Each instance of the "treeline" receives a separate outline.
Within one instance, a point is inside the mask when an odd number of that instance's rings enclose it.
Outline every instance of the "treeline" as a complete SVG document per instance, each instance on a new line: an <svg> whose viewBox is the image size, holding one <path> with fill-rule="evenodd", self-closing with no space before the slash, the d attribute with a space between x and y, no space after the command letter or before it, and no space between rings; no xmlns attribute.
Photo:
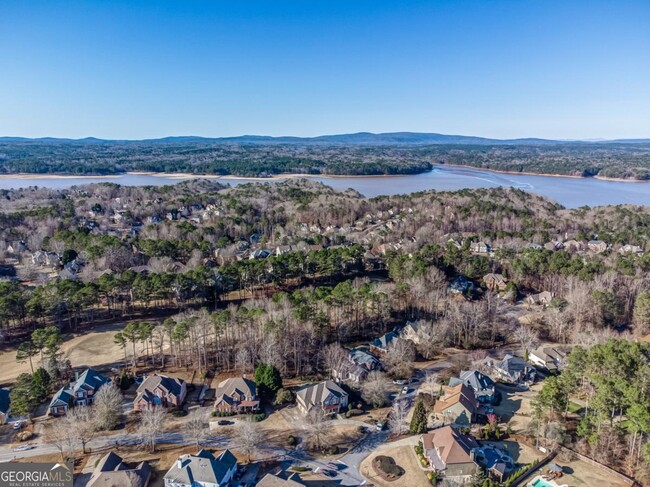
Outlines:
<svg viewBox="0 0 650 487"><path fill-rule="evenodd" d="M595 176L643 180L650 179L650 145L645 143L633 144L597 144L501 145L455 145L405 146L401 145L365 146L278 144L231 144L202 141L179 141L162 144L149 142L105 142L87 143L71 141L2 141L0 145L0 173L17 173L99 175L115 174L130 171L175 172L248 176L267 176L290 173L360 175L411 174L427 171L436 163L471 166L484 169L591 177Z"/></svg>
<svg viewBox="0 0 650 487"><path fill-rule="evenodd" d="M650 479L650 386L650 344L617 340L611 340L590 348L576 347L569 356L567 368L559 376L548 378L534 403L534 413L533 432L553 444L564 444L575 448L599 461L623 470L634 476L645 486ZM578 415L577 425L573 416L568 415L569 410ZM574 400L581 401L577 405Z"/></svg>

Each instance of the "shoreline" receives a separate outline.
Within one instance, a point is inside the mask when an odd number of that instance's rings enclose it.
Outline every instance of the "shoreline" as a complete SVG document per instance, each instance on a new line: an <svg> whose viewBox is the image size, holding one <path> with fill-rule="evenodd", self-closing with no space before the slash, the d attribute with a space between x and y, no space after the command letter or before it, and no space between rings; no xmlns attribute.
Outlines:
<svg viewBox="0 0 650 487"><path fill-rule="evenodd" d="M581 176L552 173L537 173L526 171L512 171L487 168L456 164L434 164L433 167L442 167L451 168L456 167L481 171L485 171L498 174L523 175L526 176L549 177L563 178L580 179L585 180L594 179L613 182L636 183L648 183L650 180L632 179L597 176Z"/></svg>
<svg viewBox="0 0 650 487"><path fill-rule="evenodd" d="M364 178L362 179L375 178L379 179L422 175L437 168L451 169L456 168L490 172L497 174L503 174L544 177L566 178L587 180L592 179L611 182L636 183L649 183L650 180L631 179L600 176L582 176L559 174L536 173L525 171L512 171L489 168L485 168L459 164L433 164L431 170L409 174L350 175L340 174L321 174L293 173L275 174L270 177L205 174L141 171L130 171L108 175L81 175L24 173L8 174L0 174L0 179L17 179L21 180L38 179L46 180L85 179L104 179L119 178L123 176L150 176L178 180L200 179L223 180L242 180L254 182L266 182L289 179L315 179Z"/></svg>

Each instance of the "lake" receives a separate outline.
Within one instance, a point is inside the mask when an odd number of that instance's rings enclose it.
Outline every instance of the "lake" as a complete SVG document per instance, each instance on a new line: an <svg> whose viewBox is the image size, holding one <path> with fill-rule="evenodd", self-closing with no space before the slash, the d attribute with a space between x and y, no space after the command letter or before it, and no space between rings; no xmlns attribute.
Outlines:
<svg viewBox="0 0 650 487"><path fill-rule="evenodd" d="M492 188L502 186L510 186L542 195L556 201L566 207L571 208L587 205L592 206L624 204L650 205L650 182L629 182L607 181L590 178L573 178L496 173L490 171L450 166L436 166L433 170L422 174L402 176L358 177L335 177L309 176L310 179L322 182L338 190L352 188L367 196L391 195L421 191L432 189L439 191L459 190L465 188ZM133 174L129 173L107 177L78 177L50 178L37 175L33 177L0 177L0 189L22 188L32 186L55 188L67 188L77 185L93 183L110 182L129 186L150 185L159 186L173 184L193 177L147 174ZM235 185L252 182L244 178L217 178L222 183ZM283 179L274 179L269 181L279 181Z"/></svg>

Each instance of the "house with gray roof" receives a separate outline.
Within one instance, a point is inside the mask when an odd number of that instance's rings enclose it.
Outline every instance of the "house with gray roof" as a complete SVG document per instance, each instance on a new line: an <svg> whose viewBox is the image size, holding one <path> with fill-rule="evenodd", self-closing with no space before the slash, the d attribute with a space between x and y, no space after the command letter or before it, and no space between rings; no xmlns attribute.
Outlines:
<svg viewBox="0 0 650 487"><path fill-rule="evenodd" d="M315 408L322 408L326 414L337 414L348 405L348 394L339 386L333 381L328 380L317 384L309 385L302 387L296 394L296 402L299 409L305 415Z"/></svg>
<svg viewBox="0 0 650 487"><path fill-rule="evenodd" d="M66 414L70 406L92 405L93 397L102 386L110 382L109 378L89 368L84 371L81 375L77 375L76 379L67 386L59 389L53 398L49 406L49 414L53 416L61 416Z"/></svg>
<svg viewBox="0 0 650 487"><path fill-rule="evenodd" d="M169 408L175 408L180 407L183 403L187 394L187 385L184 380L155 374L146 378L138 388L134 402L134 410L143 410L158 406Z"/></svg>
<svg viewBox="0 0 650 487"><path fill-rule="evenodd" d="M535 380L536 372L533 366L521 358L507 353L501 361L493 362L493 371L502 381L516 385L525 384L532 384Z"/></svg>
<svg viewBox="0 0 650 487"><path fill-rule="evenodd" d="M300 480L300 476L296 473L292 473L286 478L279 475L275 475L268 473L257 483L257 487L303 487L304 485Z"/></svg>
<svg viewBox="0 0 650 487"><path fill-rule="evenodd" d="M0 424L6 424L10 414L10 390L8 389L0 388Z"/></svg>
<svg viewBox="0 0 650 487"><path fill-rule="evenodd" d="M399 336L392 331L385 334L378 338L374 339L370 343L370 349L372 353L379 354L383 354L387 353L390 346L399 340Z"/></svg>
<svg viewBox="0 0 650 487"><path fill-rule="evenodd" d="M188 454L180 456L174 464L164 476L164 487L220 487L229 485L237 471L237 460L230 450L226 450L217 456L206 450L202 450L195 455Z"/></svg>
<svg viewBox="0 0 650 487"><path fill-rule="evenodd" d="M221 382L217 387L215 393L215 400L214 407L215 411L223 413L246 413L258 411L260 407L260 401L256 392L256 383L250 379L242 378L230 378Z"/></svg>
<svg viewBox="0 0 650 487"><path fill-rule="evenodd" d="M454 377L450 379L449 386L453 387L459 384L463 384L473 390L475 396L478 401L483 404L491 404L495 399L496 394L494 381L491 378L477 370L472 370L470 371L461 371L458 378Z"/></svg>
<svg viewBox="0 0 650 487"><path fill-rule="evenodd" d="M113 452L110 452L100 459L95 468L91 477L85 487L147 487L151 476L151 468L147 462L141 462L132 466L127 465L120 456Z"/></svg>

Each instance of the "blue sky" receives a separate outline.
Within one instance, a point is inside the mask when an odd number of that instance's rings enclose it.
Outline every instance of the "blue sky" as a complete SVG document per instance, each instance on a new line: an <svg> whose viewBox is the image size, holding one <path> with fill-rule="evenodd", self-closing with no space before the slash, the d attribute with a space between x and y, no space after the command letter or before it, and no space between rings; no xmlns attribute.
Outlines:
<svg viewBox="0 0 650 487"><path fill-rule="evenodd" d="M310 135L364 131L418 131L501 137L597 138L650 137L650 1L515 0L511 1L358 1L354 0L252 1L42 1L0 1L0 135L123 138L143 138L176 135L226 136L243 134Z"/></svg>

